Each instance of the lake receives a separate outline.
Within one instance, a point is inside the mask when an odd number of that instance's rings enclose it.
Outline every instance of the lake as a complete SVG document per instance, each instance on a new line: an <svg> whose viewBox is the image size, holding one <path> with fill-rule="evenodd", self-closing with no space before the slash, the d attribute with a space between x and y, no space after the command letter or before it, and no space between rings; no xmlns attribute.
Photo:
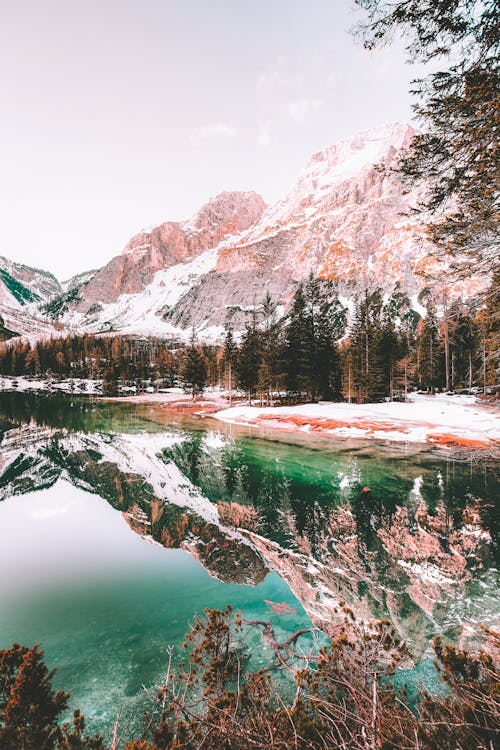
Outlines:
<svg viewBox="0 0 500 750"><path fill-rule="evenodd" d="M170 645L179 650L187 628L206 607L224 608L228 602L249 618L271 618L280 638L312 622L328 632L334 628L341 607L349 607L360 620L389 619L411 648L419 667L413 675L426 675L433 637L438 633L459 644L474 639L480 622L492 625L497 617L498 472L479 456L465 461L452 452L437 453L427 448L287 435L233 427L210 420L185 419L155 407L18 393L2 393L0 399L0 563L4 572L0 584L0 647L41 642L50 666L57 667L56 685L72 691L72 706L79 706L87 716L89 729L108 732L121 705L124 731L140 716L149 692L161 683ZM250 669L268 662L269 656L256 631L249 634ZM269 603L287 603L290 614L276 614Z"/></svg>

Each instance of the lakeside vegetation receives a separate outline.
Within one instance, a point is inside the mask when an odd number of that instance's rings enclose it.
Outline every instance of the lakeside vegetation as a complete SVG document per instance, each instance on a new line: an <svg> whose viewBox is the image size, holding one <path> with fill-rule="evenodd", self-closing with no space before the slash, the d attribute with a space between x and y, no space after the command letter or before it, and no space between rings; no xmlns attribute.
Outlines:
<svg viewBox="0 0 500 750"><path fill-rule="evenodd" d="M405 398L409 391L419 389L432 393L438 390L454 391L495 388L498 383L498 316L490 304L476 301L447 303L444 297L438 309L436 297L427 290L419 298L427 313L422 317L414 310L408 297L397 291L387 298L380 289L356 299L349 323L347 308L340 303L331 284L310 277L306 283L298 284L288 316L278 317L277 303L268 296L250 314L245 330L238 338L228 323L223 346L199 342L194 331L189 342L118 335L113 336L95 335L64 336L30 344L22 340L4 344L0 353L0 375L45 378L102 380L104 395L118 395L131 389L141 392L148 386L157 390L181 385L195 397L208 386L245 391L248 399L259 398L263 403L338 400L361 403Z"/></svg>
<svg viewBox="0 0 500 750"><path fill-rule="evenodd" d="M444 687L435 695L422 688L413 696L393 678L400 669L407 666L412 657L386 621L360 626L347 608L345 624L339 627L327 645L315 653L298 648L298 641L305 631L298 631L280 643L269 621L244 620L228 606L225 610L205 610L205 618L197 618L184 643L185 657L177 666L171 651L164 679L150 703L139 738L123 738L119 707L111 739L86 735L84 716L76 709L71 723L61 721L61 715L67 710L70 694L52 687L54 672L49 672L38 644L32 648L18 645L0 651L0 745L5 750L163 750L206 748L210 750L247 750L269 748L277 750L309 750L322 747L356 750L382 749L387 750L492 750L496 745L500 723L498 700L498 633L483 629L489 647L474 652L443 644L439 637L434 641L435 666ZM251 674L245 668L245 653L240 636L245 628L259 628L273 655L269 666ZM276 685L276 675L284 671L293 677L291 695L286 699Z"/></svg>

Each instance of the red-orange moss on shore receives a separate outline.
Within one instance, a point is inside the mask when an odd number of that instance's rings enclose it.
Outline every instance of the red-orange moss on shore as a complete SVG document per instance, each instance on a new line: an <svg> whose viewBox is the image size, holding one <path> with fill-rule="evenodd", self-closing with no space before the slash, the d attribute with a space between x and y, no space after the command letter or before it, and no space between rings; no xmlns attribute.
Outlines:
<svg viewBox="0 0 500 750"><path fill-rule="evenodd" d="M297 414L261 413L256 412L255 417L241 420L241 424L280 429L312 433L318 435L327 435L337 430L353 428L363 433L360 437L381 437L380 433L388 433L397 432L404 436L410 433L409 424L400 421L388 422L359 418L353 418L349 420L334 419L327 417L314 417ZM492 441L487 439L483 440L465 437L447 432L435 432L437 425L429 423L418 423L419 427L429 430L425 436L424 441L435 445L462 448L472 450L489 450L492 446ZM182 415L210 416L227 407L219 401L192 401L181 400L158 404L152 404L152 407Z"/></svg>
<svg viewBox="0 0 500 750"><path fill-rule="evenodd" d="M459 447L477 450L483 450L488 449L492 444L488 441L483 441L475 439L463 437L447 433L429 433L427 436L427 441L439 445L454 447Z"/></svg>
<svg viewBox="0 0 500 750"><path fill-rule="evenodd" d="M221 405L214 403L202 401L195 402L191 401L178 401L176 402L170 402L162 404L158 404L152 405L156 408L159 408L163 411L170 411L181 414L193 414L202 416L214 414L221 409Z"/></svg>
<svg viewBox="0 0 500 750"><path fill-rule="evenodd" d="M336 420L329 418L316 418L297 415L273 415L263 414L257 416L254 422L264 426L286 429L289 424L301 431L307 427L309 432L317 434L327 434L333 430L351 428L362 430L367 437L373 437L375 433L392 432L397 431L403 435L409 433L408 427L397 421L392 423L373 421L360 418L349 420ZM428 432L424 441L438 445L471 449L476 450L485 450L491 447L491 440L481 440L463 437L449 433L440 433ZM433 429L434 425L429 424L428 428Z"/></svg>
<svg viewBox="0 0 500 750"><path fill-rule="evenodd" d="M402 432L406 432L401 426L395 423L386 423L361 419L343 420L337 420L329 418L323 418L305 417L298 415L270 415L265 414L258 415L255 421L264 424L277 424L278 427L280 423L293 424L298 428L309 427L311 432L324 433L341 428L353 428L360 429L371 435L376 431L392 431L396 429Z"/></svg>

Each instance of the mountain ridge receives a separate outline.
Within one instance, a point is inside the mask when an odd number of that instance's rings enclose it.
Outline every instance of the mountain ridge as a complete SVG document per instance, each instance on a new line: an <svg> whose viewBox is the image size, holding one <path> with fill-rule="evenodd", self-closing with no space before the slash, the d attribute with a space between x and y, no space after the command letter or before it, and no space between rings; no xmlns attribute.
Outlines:
<svg viewBox="0 0 500 750"><path fill-rule="evenodd" d="M415 299L424 284L420 273L432 264L423 228L409 211L419 196L406 190L393 168L402 152L408 147L416 131L408 124L393 123L363 131L314 153L284 198L267 207L261 196L252 191L223 192L206 202L190 219L180 222L167 221L133 236L120 253L98 270L79 274L63 284L54 279L52 294L38 295L27 307L47 324L56 321L70 332L106 332L185 336L196 326L200 337L207 340L219 338L229 317L235 330L243 329L249 313L268 291L285 312L297 283L311 274L334 283L339 294L349 299L368 288L382 287L388 294L397 287ZM0 303L9 303L4 295Z"/></svg>

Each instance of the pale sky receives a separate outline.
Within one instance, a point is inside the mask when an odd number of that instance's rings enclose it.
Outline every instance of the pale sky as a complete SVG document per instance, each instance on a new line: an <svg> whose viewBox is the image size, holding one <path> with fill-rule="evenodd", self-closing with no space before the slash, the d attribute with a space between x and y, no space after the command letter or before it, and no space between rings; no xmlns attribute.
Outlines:
<svg viewBox="0 0 500 750"><path fill-rule="evenodd" d="M106 263L144 226L188 218L210 197L226 189L257 190L268 203L282 198L312 153L358 130L388 122L411 120L409 82L416 72L406 65L400 44L370 54L347 32L357 19L353 0L23 0L0 0L0 206L1 236L0 255L53 271L60 279Z"/></svg>

